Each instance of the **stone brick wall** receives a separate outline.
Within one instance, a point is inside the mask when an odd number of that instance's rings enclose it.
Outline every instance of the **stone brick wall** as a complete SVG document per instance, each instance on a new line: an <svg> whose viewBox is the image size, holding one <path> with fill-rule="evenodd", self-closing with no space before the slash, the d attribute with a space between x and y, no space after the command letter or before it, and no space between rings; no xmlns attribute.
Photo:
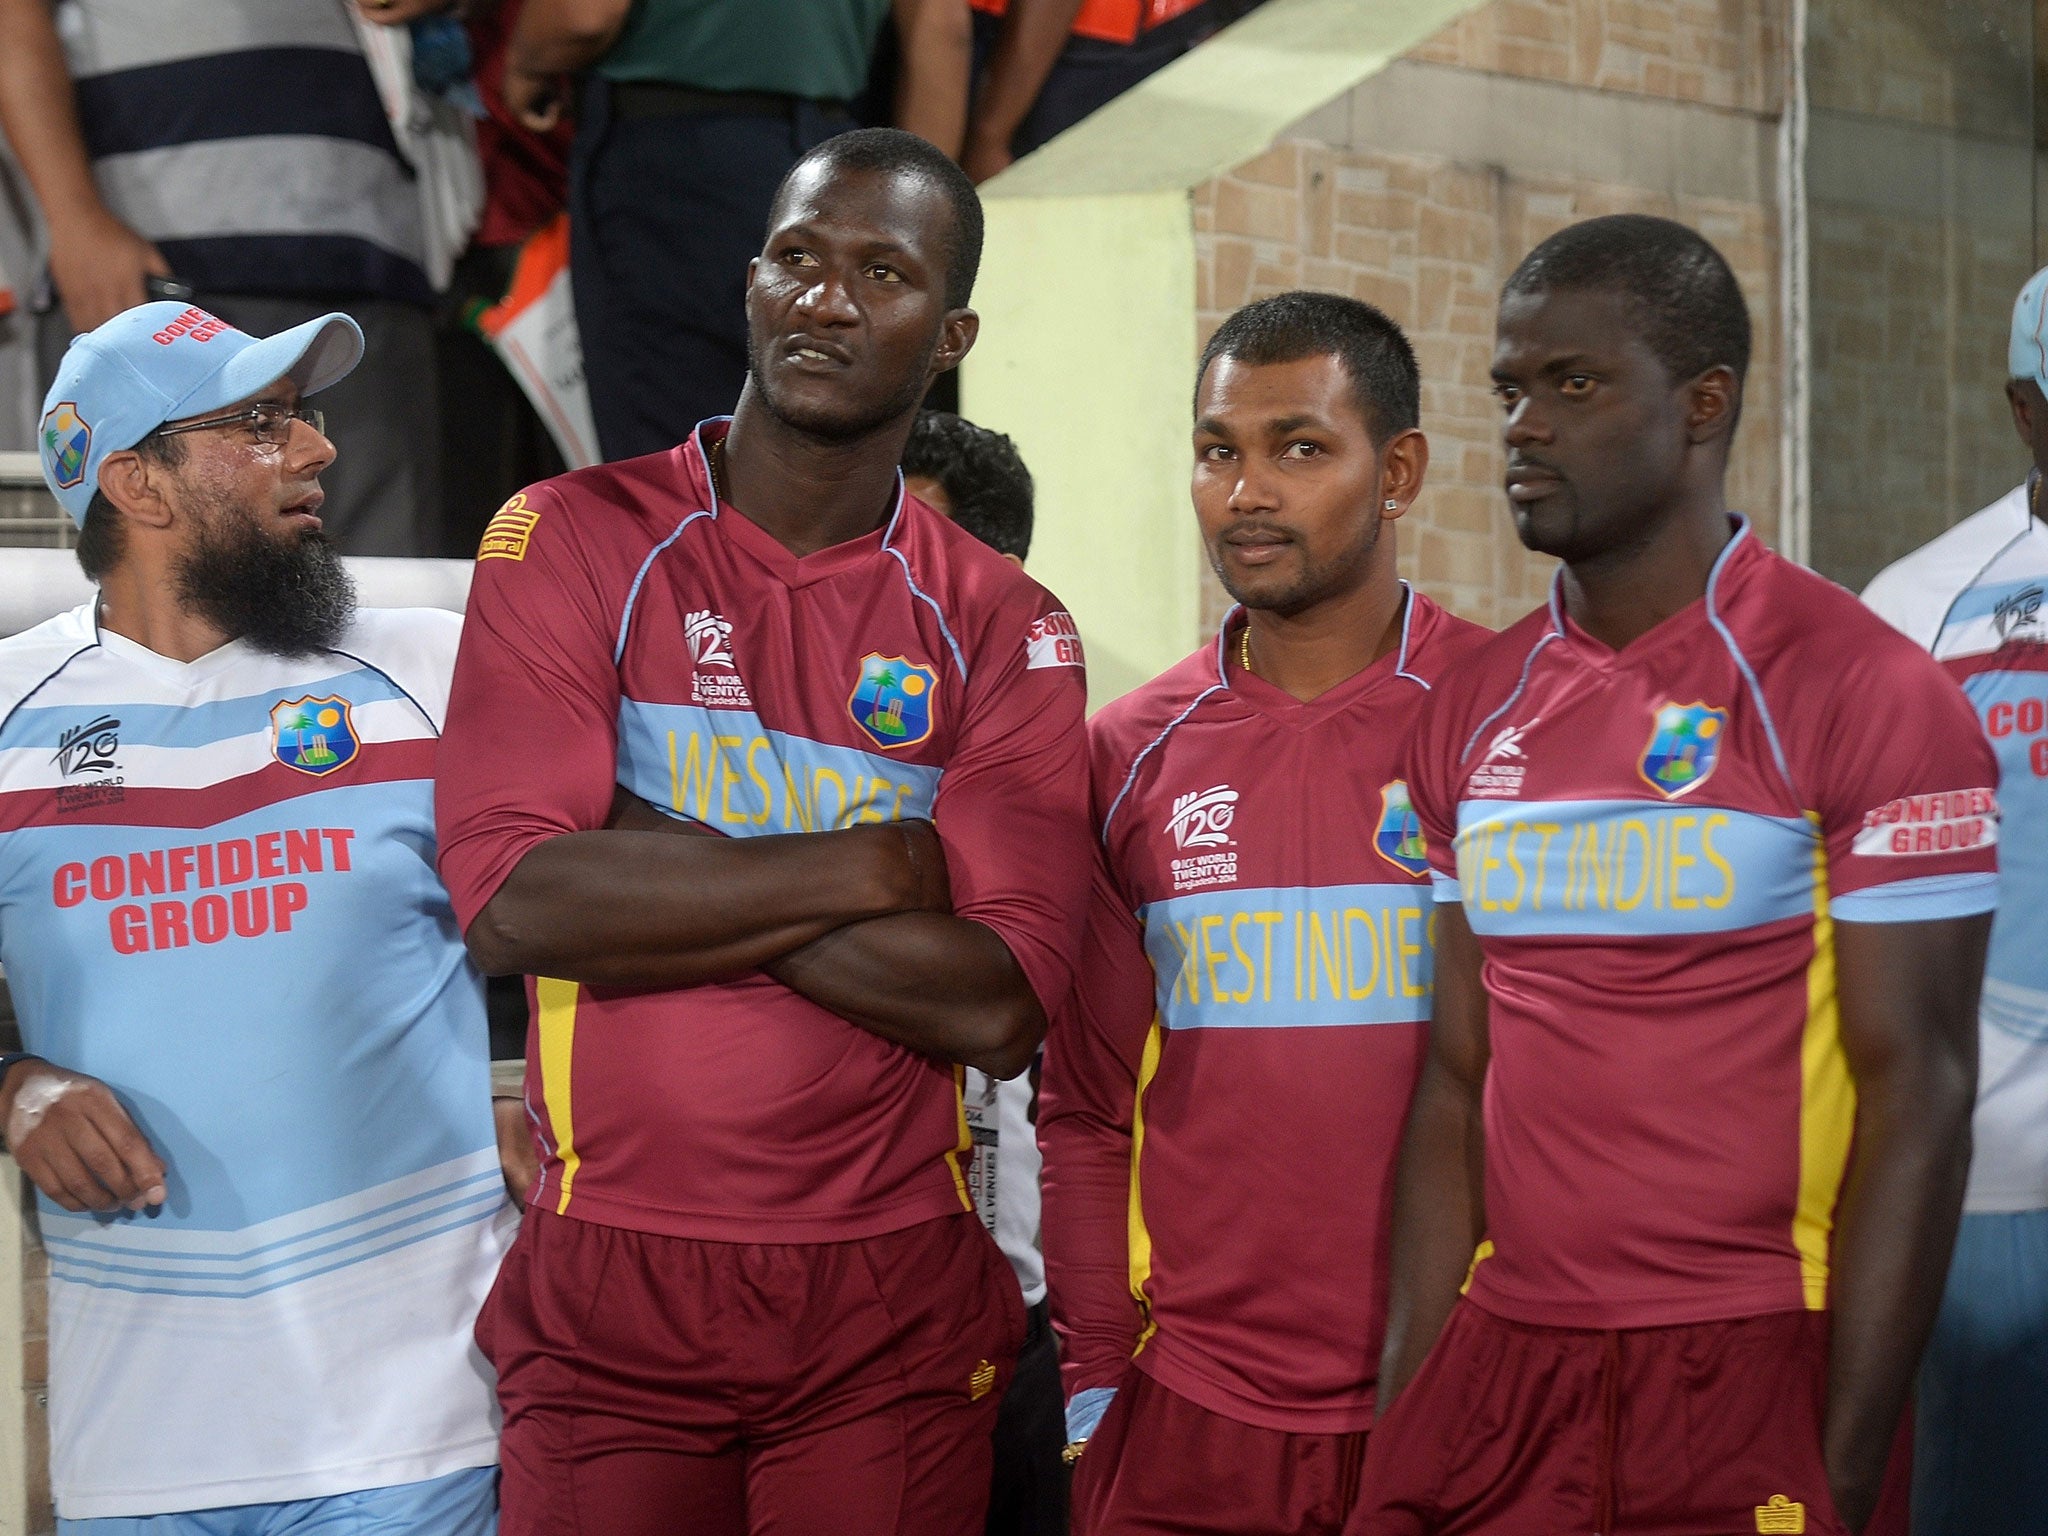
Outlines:
<svg viewBox="0 0 2048 1536"><path fill-rule="evenodd" d="M1403 573L1460 614L1499 627L1542 601L1552 562L1527 555L1514 537L1501 488L1503 460L1489 370L1497 289L1522 255L1554 230L1586 217L1629 210L1665 214L1700 228L1730 259L1751 306L1757 339L1731 481L1731 498L1774 537L1780 505L1781 367L1776 214L1758 147L1769 142L1781 68L1780 6L1732 0L1500 0L1435 37L1402 65L1306 120L1266 153L1196 190L1197 294L1201 339L1244 301L1298 286L1348 293L1378 305L1406 327L1418 351L1432 463L1424 493L1399 530ZM1499 133L1438 130L1409 103L1437 104L1446 123L1514 83L1545 112L1535 121L1505 110ZM1704 181L1683 159L1702 153L1743 162ZM1644 144L1605 144L1595 156L1574 135L1628 136L1645 125ZM1204 623L1218 620L1228 602L1211 576L1205 579ZM1584 118L1622 92L1634 97L1623 118ZM1390 124L1406 142L1388 144Z"/></svg>
<svg viewBox="0 0 2048 1536"><path fill-rule="evenodd" d="M1449 27L1410 56L1417 59L1578 86L1775 114L1780 96L1780 58L1787 11L1783 5L1755 0L1497 0Z"/></svg>

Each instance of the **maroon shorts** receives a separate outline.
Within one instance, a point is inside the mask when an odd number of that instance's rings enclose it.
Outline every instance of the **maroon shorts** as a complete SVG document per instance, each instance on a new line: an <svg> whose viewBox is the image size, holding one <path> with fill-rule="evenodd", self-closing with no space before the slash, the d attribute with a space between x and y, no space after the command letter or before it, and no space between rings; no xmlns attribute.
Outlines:
<svg viewBox="0 0 2048 1536"><path fill-rule="evenodd" d="M498 1371L503 1418L502 1536L798 1535L827 1529L845 1536L980 1536L990 1486L992 1429L1027 1322L1015 1278L981 1224L965 1213L870 1239L827 1244L745 1245L644 1234L530 1208L478 1322L477 1340Z"/></svg>
<svg viewBox="0 0 2048 1536"><path fill-rule="evenodd" d="M1367 1439L1366 1430L1343 1434L1293 1433L1251 1426L1207 1410L1168 1390L1134 1365L1128 1368L1113 1400L1074 1469L1070 1531L1079 1536L1338 1536L1357 1495Z"/></svg>
<svg viewBox="0 0 2048 1536"><path fill-rule="evenodd" d="M1423 1367L1375 1428L1360 1502L1346 1536L1434 1536L1483 1531L1490 1536L1556 1536L1567 1531L1648 1536L1848 1536L1832 1504L1821 1451L1829 1320L1823 1312L1787 1312L1728 1322L1615 1332L1538 1327L1509 1322L1461 1300ZM1884 1497L1865 1536L1905 1536L1906 1456L1896 1447Z"/></svg>

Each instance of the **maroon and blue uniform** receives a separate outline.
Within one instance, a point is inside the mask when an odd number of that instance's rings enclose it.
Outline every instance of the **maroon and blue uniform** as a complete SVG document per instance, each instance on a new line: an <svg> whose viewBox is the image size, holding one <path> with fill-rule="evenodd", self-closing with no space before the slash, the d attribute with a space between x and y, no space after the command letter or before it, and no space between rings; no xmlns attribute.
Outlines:
<svg viewBox="0 0 2048 1536"><path fill-rule="evenodd" d="M956 1069L858 1028L759 972L684 989L626 990L537 981L526 1096L545 1162L529 1219L484 1321L502 1377L508 1528L562 1528L572 1508L609 1507L630 1529L639 1505L686 1497L716 1530L731 1498L757 1526L829 1485L845 1529L930 1529L976 1527L988 1484L987 1431L1024 1323L1016 1285L969 1204L961 1163L969 1148ZM711 492L704 447L725 428L712 422L675 451L574 473L529 490L496 516L481 548L441 757L442 868L465 927L539 841L605 825L616 783L668 813L734 838L930 817L946 847L956 913L1000 935L1049 1013L1065 999L1088 875L1083 670L1072 623L1049 594L951 523L904 495L877 532L800 558ZM633 1457L705 1469L698 1484L634 1482ZM625 1470L591 1495L592 1463Z"/></svg>
<svg viewBox="0 0 2048 1536"><path fill-rule="evenodd" d="M1484 953L1492 1056L1484 1097L1486 1231L1461 1306L1417 1379L1383 1421L1371 1458L1371 1512L1353 1531L1749 1530L1835 1530L1819 1445L1833 1225L1855 1129L1856 1087L1839 1036L1835 925L1907 923L1983 913L1995 906L1996 768L1961 694L1930 659L1836 587L1776 556L1739 523L1699 600L1617 652L1583 633L1554 599L1481 650L1424 708L1409 778L1441 901L1459 901Z"/></svg>
<svg viewBox="0 0 2048 1536"><path fill-rule="evenodd" d="M1082 1533L1152 1529L1199 1518L1236 1532L1338 1530L1355 1489L1381 1342L1393 1154L1421 1056L1430 996L1432 904L1421 836L1401 774L1407 735L1422 699L1486 633L1410 592L1398 649L1307 703L1237 665L1238 617L1206 648L1099 713L1091 725L1092 771L1103 855L1074 1001L1048 1042L1041 1120L1048 1271L1070 1395L1117 1393L1078 1468L1074 1512Z"/></svg>

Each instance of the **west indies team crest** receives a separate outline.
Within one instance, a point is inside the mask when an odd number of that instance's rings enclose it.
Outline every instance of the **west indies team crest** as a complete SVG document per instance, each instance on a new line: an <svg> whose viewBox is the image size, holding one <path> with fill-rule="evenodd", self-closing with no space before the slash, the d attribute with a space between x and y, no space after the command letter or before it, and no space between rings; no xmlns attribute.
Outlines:
<svg viewBox="0 0 2048 1536"><path fill-rule="evenodd" d="M41 431L54 482L61 489L73 489L83 483L92 435L91 427L79 415L74 403L66 401L56 405L43 419Z"/></svg>
<svg viewBox="0 0 2048 1536"><path fill-rule="evenodd" d="M932 733L932 700L938 676L933 668L911 663L904 657L870 653L861 659L858 680L849 700L849 711L858 728L883 749L896 749L922 742Z"/></svg>
<svg viewBox="0 0 2048 1536"><path fill-rule="evenodd" d="M360 749L360 741L354 730L350 702L336 695L285 700L273 706L270 713L273 756L283 765L319 777L333 772L355 759Z"/></svg>
<svg viewBox="0 0 2048 1536"><path fill-rule="evenodd" d="M1698 702L1683 704L1666 703L1654 712L1652 733L1639 763L1639 772L1645 781L1667 798L1678 798L1697 788L1713 772L1725 736L1730 712Z"/></svg>
<svg viewBox="0 0 2048 1536"><path fill-rule="evenodd" d="M1419 876L1427 870L1426 851L1420 821L1412 807L1407 784L1400 779L1385 784L1381 792L1382 808L1373 844L1380 855L1409 874Z"/></svg>

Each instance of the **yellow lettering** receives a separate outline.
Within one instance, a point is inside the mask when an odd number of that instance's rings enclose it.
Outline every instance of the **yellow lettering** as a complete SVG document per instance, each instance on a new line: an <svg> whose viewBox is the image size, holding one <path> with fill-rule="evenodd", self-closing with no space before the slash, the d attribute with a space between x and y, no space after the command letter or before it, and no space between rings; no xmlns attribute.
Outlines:
<svg viewBox="0 0 2048 1536"><path fill-rule="evenodd" d="M1181 953L1182 960L1174 991L1176 997L1184 992L1190 1005L1198 1005L1200 1001L1200 982L1199 959L1194 925L1171 921L1171 935Z"/></svg>
<svg viewBox="0 0 2048 1536"><path fill-rule="evenodd" d="M905 782L896 786L896 790L890 818L893 822L904 820L904 803L914 789L914 784Z"/></svg>
<svg viewBox="0 0 2048 1536"><path fill-rule="evenodd" d="M817 830L814 785L808 774L800 781L793 766L785 763L783 770L785 789L785 806L783 825L785 830L791 829L793 817L805 832Z"/></svg>
<svg viewBox="0 0 2048 1536"><path fill-rule="evenodd" d="M749 776L754 782L760 795L760 811L751 818L753 824L762 825L768 821L772 813L772 785L770 779L755 766L755 755L757 751L769 752L772 757L772 745L766 736L755 736L749 742L746 757L746 768Z"/></svg>
<svg viewBox="0 0 2048 1536"><path fill-rule="evenodd" d="M1293 915L1294 941L1294 1000L1299 1001L1303 1000L1304 971L1304 958L1303 937L1304 915L1298 908Z"/></svg>
<svg viewBox="0 0 2048 1536"><path fill-rule="evenodd" d="M1667 863L1670 897L1669 904L1673 910L1696 910L1700 904L1699 898L1682 895L1681 889L1684 871L1700 862L1696 857L1683 851L1684 831L1698 825L1698 818L1690 815L1680 815L1672 817Z"/></svg>
<svg viewBox="0 0 2048 1536"><path fill-rule="evenodd" d="M1309 931L1309 976L1311 1001L1318 996L1318 981L1327 976L1330 997L1334 1000L1343 997L1343 965L1341 932L1336 929L1336 919L1333 913L1333 931L1326 935L1318 913L1312 910L1308 913Z"/></svg>
<svg viewBox="0 0 2048 1536"><path fill-rule="evenodd" d="M1725 813L1706 816L1702 829L1702 851L1707 861L1721 873L1724 882L1720 895L1704 895L1701 899L1706 907L1717 910L1726 908L1732 901L1736 888L1736 877L1733 868L1715 847L1712 838L1714 830L1728 826L1730 818Z"/></svg>
<svg viewBox="0 0 2048 1536"><path fill-rule="evenodd" d="M1649 893L1651 883L1652 835L1647 824L1639 818L1630 818L1619 824L1618 855L1613 872L1613 911L1631 911L1640 905ZM1628 847L1631 836L1641 840L1642 850L1638 867L1639 875L1633 894L1626 894L1624 890L1630 865Z"/></svg>
<svg viewBox="0 0 2048 1536"><path fill-rule="evenodd" d="M718 750L718 767L720 786L720 819L724 824L747 823L749 815L743 810L736 815L729 801L733 785L740 780L739 761L736 752L745 739L736 735L719 735L713 738Z"/></svg>
<svg viewBox="0 0 2048 1536"><path fill-rule="evenodd" d="M1540 838L1536 861L1536 875L1531 904L1532 911L1539 912L1543 911L1543 897L1547 871L1548 849L1551 839L1562 830L1560 824L1548 823L1531 824L1530 830Z"/></svg>
<svg viewBox="0 0 2048 1536"><path fill-rule="evenodd" d="M1241 924L1253 921L1252 914L1241 912L1232 915L1229 928L1229 941L1235 958L1245 971L1245 984L1242 990L1230 994L1231 1000L1237 1003L1245 1003L1251 999L1256 988L1257 976L1251 960L1239 942L1239 929Z"/></svg>
<svg viewBox="0 0 2048 1536"><path fill-rule="evenodd" d="M1217 964L1228 957L1214 945L1211 937L1212 931L1224 926L1224 918L1218 914L1205 914L1199 917L1200 941L1212 1000L1223 1001L1231 995L1221 986L1217 974Z"/></svg>
<svg viewBox="0 0 2048 1536"><path fill-rule="evenodd" d="M714 747L706 751L705 739L692 731L687 738L682 771L679 778L672 773L673 808L707 825L710 820L709 812L713 782L718 770L718 761ZM691 809L689 803L694 798L695 810Z"/></svg>
<svg viewBox="0 0 2048 1536"><path fill-rule="evenodd" d="M1354 908L1348 908L1343 912L1344 938L1348 953L1346 967L1347 997L1354 1000L1370 997L1378 985L1382 967L1380 937L1368 912ZM1363 924L1366 931L1365 948L1370 952L1372 967L1371 976L1360 986L1356 976L1356 959L1361 946L1353 930L1355 924Z"/></svg>
<svg viewBox="0 0 2048 1536"><path fill-rule="evenodd" d="M1490 873L1501 868L1501 861L1493 856L1494 828L1490 825L1478 829L1481 841L1479 893L1479 903L1482 911L1491 912L1503 910L1502 904L1488 896L1488 878Z"/></svg>
<svg viewBox="0 0 2048 1536"><path fill-rule="evenodd" d="M1661 910L1665 898L1663 874L1666 863L1668 821L1660 816L1655 825L1654 851L1649 861L1650 867L1649 871L1653 905Z"/></svg>
<svg viewBox="0 0 2048 1536"><path fill-rule="evenodd" d="M1619 887L1620 875L1616 860L1617 826L1609 823L1603 845L1598 824L1589 824L1586 852L1586 882L1582 907L1589 902L1600 910L1609 910L1611 896Z"/></svg>
<svg viewBox="0 0 2048 1536"><path fill-rule="evenodd" d="M1277 911L1263 911L1252 915L1252 920L1258 923L1262 931L1263 955L1260 971L1261 981L1260 985L1261 1001L1271 1001L1272 951L1271 926L1284 920L1284 913Z"/></svg>
<svg viewBox="0 0 2048 1536"><path fill-rule="evenodd" d="M836 769L820 765L811 775L815 809L820 827L826 829L842 829L851 824L847 817L849 799L844 778ZM824 815L823 789L828 778L837 796L838 806L831 816Z"/></svg>
<svg viewBox="0 0 2048 1536"><path fill-rule="evenodd" d="M1420 958L1425 952L1424 946L1413 941L1409 929L1418 915L1413 908L1402 908L1398 915L1396 948L1400 958L1400 972L1404 996L1413 998L1428 995L1430 987L1415 983L1415 968L1412 962Z"/></svg>

